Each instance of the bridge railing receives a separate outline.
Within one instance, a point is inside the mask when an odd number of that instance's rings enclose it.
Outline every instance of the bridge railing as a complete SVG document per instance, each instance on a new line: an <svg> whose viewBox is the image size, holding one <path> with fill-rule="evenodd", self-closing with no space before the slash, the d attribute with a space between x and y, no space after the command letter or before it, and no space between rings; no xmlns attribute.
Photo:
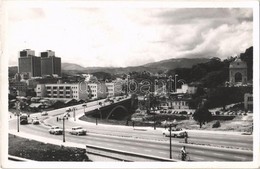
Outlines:
<svg viewBox="0 0 260 169"><path fill-rule="evenodd" d="M120 161L127 161L132 162L137 161L141 162L150 161L159 161L172 162L176 162L180 160L175 159L171 159L155 156L143 154L138 153L130 152L119 150L107 148L101 147L100 146L86 145L86 152L90 154L93 154L101 156L106 157Z"/></svg>

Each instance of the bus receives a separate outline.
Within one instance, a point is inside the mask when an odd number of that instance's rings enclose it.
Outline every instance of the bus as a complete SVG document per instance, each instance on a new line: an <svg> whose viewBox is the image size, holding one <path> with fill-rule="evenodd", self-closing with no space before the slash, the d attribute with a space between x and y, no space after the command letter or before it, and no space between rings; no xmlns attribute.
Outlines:
<svg viewBox="0 0 260 169"><path fill-rule="evenodd" d="M26 114L21 114L20 117L20 124L28 124L28 115Z"/></svg>

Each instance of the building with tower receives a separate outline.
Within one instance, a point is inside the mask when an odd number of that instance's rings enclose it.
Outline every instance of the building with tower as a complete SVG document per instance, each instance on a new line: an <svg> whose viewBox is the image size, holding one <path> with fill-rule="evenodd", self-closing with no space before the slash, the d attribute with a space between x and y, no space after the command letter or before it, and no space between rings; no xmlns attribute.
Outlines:
<svg viewBox="0 0 260 169"><path fill-rule="evenodd" d="M229 70L229 85L232 86L239 86L246 85L247 83L247 66L246 62L243 61L239 58L236 59L236 60L230 63Z"/></svg>
<svg viewBox="0 0 260 169"><path fill-rule="evenodd" d="M35 51L28 49L24 49L26 50L20 51L19 57L20 56L18 60L18 71L20 74L27 73L28 73L29 78L33 77L37 77L41 76L41 58L35 56Z"/></svg>
<svg viewBox="0 0 260 169"><path fill-rule="evenodd" d="M52 75L55 74L59 76L61 76L61 58L55 56L55 52L50 50L48 50L44 52L41 52L41 72L42 76L48 75Z"/></svg>

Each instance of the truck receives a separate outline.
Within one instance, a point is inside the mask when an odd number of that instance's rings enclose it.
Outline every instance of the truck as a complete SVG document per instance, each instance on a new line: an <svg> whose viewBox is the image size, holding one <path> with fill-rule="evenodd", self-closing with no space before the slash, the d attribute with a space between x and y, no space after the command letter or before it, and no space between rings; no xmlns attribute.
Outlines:
<svg viewBox="0 0 260 169"><path fill-rule="evenodd" d="M28 115L26 114L21 114L19 120L20 118L20 124L28 124Z"/></svg>

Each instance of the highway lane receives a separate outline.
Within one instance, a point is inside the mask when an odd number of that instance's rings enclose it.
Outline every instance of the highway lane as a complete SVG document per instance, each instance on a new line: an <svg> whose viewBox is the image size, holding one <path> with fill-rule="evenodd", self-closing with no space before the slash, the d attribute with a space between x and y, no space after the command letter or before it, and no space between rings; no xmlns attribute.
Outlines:
<svg viewBox="0 0 260 169"><path fill-rule="evenodd" d="M252 136L234 135L224 134L198 133L190 131L188 141L191 143L211 145L215 146L219 146L239 148L253 150L253 140ZM147 131L141 130L137 130L137 126L135 131L131 126L118 130L118 127L115 128L114 126L104 127L101 125L87 125L90 124L81 121L79 125L83 126L89 130L89 132L112 135L128 137L141 138L147 139L162 140L168 140L169 138L163 137L161 132L162 128L157 128L157 130L153 131L148 127ZM100 107L98 104L100 102L104 103L105 98L101 100L90 102L86 104L88 106L85 108L86 112L92 110L96 109ZM51 116L53 116L65 113L67 108L62 108L49 112ZM78 108L75 112L76 116L83 115L83 109L82 105L72 106ZM73 121L68 121L70 122L66 122L66 126L72 127L76 125ZM54 119L47 121L52 125L54 125L58 122ZM183 142L183 139L176 139L180 142ZM39 116L39 114L35 114L35 116ZM69 113L72 115L74 113Z"/></svg>
<svg viewBox="0 0 260 169"><path fill-rule="evenodd" d="M75 123L73 120L65 121L67 129L74 126L81 125L89 131L87 132L102 134L107 135L111 135L125 137L148 139L163 141L169 140L169 138L164 137L162 134L162 128L158 128L154 130L150 127L142 128L141 131L139 126L134 128L130 126L123 126L120 128L117 126L112 126L107 127L102 125L97 125L90 123L83 122L78 120ZM190 143L210 145L216 146L220 146L238 148L253 150L253 140L252 136L222 134L202 133L198 133L189 131L189 135L188 142ZM97 104L105 100L96 101L87 103L86 111L92 110L101 107ZM61 114L65 113L67 108L63 108L55 110L49 112L49 117L54 117ZM63 121L56 122L56 118L48 118L45 122L51 125L56 125L61 126ZM75 112L76 116L83 115L83 109L82 105L75 106L77 109ZM39 113L31 115L31 117L38 117L41 119L46 117L42 115L41 117ZM180 138L174 139L179 142L183 142L184 140ZM72 111L70 114L73 115Z"/></svg>
<svg viewBox="0 0 260 169"><path fill-rule="evenodd" d="M169 137L164 137L162 134L162 128L158 128L155 130L151 129L143 129L139 130L137 126L134 130L134 128L130 126L129 127L123 126L121 128L113 126L107 127L102 126L104 125L97 125L86 123L82 123L78 124L78 121L74 122L73 120L66 120L66 127L69 128L79 125L85 128L89 131L88 132L100 134L117 136L124 137L128 137L146 139L156 140L161 141L165 141L169 140ZM253 141L252 136L236 135L220 134L216 134L208 133L210 134L199 133L195 133L189 132L189 136L188 140L190 143L220 146L238 148L246 149L251 150L253 149ZM44 121L48 124L61 126L62 125L62 121L57 122L55 118L50 118ZM184 139L180 138L171 138L174 140L178 142L184 142Z"/></svg>
<svg viewBox="0 0 260 169"><path fill-rule="evenodd" d="M88 144L110 148L139 153L158 156L162 157L169 158L169 142L162 141L152 141L140 139L132 139L121 137L115 137L107 136L96 134L92 134L90 133L86 136L77 136L71 135L66 132L66 141L77 142L77 143ZM187 149L190 153L191 159L197 161L245 161L252 160L251 154L245 153L245 154L231 150L221 149L211 149L211 147L201 147L186 145ZM21 125L20 128L21 132L26 132L31 134L40 135L49 138L57 139L58 140L62 140L62 135L50 135L48 132L48 127L41 125L35 125L29 124L27 125ZM173 157L177 156L178 152L179 152L182 145L178 143L173 141L172 149ZM12 120L10 123L10 129L14 129L16 128L15 124L16 120Z"/></svg>
<svg viewBox="0 0 260 169"><path fill-rule="evenodd" d="M127 151L133 151L135 152L151 154L167 158L169 155L169 139L162 136L161 129L153 130L150 128L142 128L136 127L135 130L131 127L122 126L124 127L97 125L80 121L78 125L79 119L76 123L72 120L65 120L66 129L80 125L88 130L88 135L79 137L70 135L66 132L66 140L69 140L86 144L99 145L112 148L118 148ZM252 137L248 136L232 135L225 134L197 133L189 132L189 142L197 142L205 144L213 144L225 146L235 146L245 148L252 148ZM191 145L186 145L191 151L192 159L198 161L237 161L252 160L252 155L250 154L246 156L237 152L229 154L235 150L228 150L228 152L221 150L221 152L210 149L206 146L198 148ZM38 126L29 124L30 125L21 125L20 128L26 132L37 135L41 135L48 138L62 139L62 136L56 136L48 134L48 127L41 125ZM50 111L48 117L40 116L40 114L35 114L30 117L36 116L43 120L43 119L48 118L44 122L52 125L56 125L62 127L62 121L56 122L56 115L64 114L67 108ZM184 139L173 139L173 151L176 155L182 144L178 144ZM86 111L92 110L100 107L98 104L99 100L88 104L87 105ZM76 114L77 116L83 113L83 106L78 104ZM16 129L16 120L10 120L10 129ZM153 142L152 144L148 143L149 139ZM131 142L126 139L132 138ZM151 145L155 148L150 147L146 145ZM109 136L119 136L117 137L108 137ZM107 137L110 139L104 140ZM125 139L122 143L122 138ZM139 143L140 147L137 146Z"/></svg>

